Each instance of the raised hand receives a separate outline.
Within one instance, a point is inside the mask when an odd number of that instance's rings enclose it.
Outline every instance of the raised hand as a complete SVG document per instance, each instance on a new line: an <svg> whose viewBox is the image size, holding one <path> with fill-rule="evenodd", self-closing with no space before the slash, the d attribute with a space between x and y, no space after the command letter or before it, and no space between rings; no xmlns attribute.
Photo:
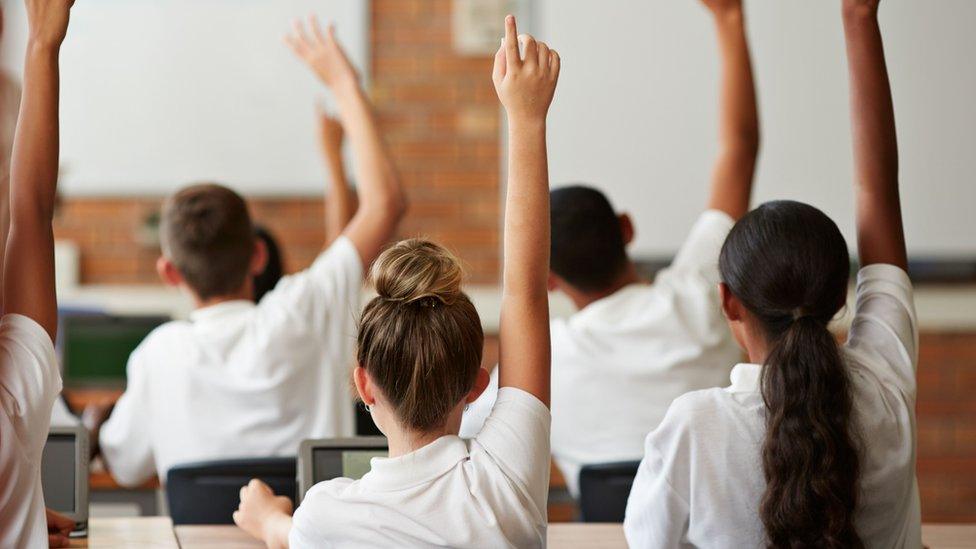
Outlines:
<svg viewBox="0 0 976 549"><path fill-rule="evenodd" d="M69 12L75 0L25 0L29 29L29 40L30 44L54 47L60 46L66 35L69 19Z"/></svg>
<svg viewBox="0 0 976 549"><path fill-rule="evenodd" d="M340 154L344 138L344 129L340 120L336 117L331 116L320 104L317 109L317 113L319 121L319 134L320 142L324 151L328 154Z"/></svg>
<svg viewBox="0 0 976 549"><path fill-rule="evenodd" d="M560 59L558 53L542 42L538 42L530 35L517 35L516 22L514 17L510 15L505 20L505 36L502 46L495 55L493 74L493 80L497 95L507 112L510 120L522 120L531 119L544 121L553 97L560 70ZM519 42L524 46L524 58L519 53Z"/></svg>
<svg viewBox="0 0 976 549"><path fill-rule="evenodd" d="M316 17L310 16L307 23L307 28L299 19L294 22L292 32L285 37L285 41L295 54L311 68L327 87L334 88L347 85L358 86L358 75L341 46L336 39L334 33L334 26L330 24L324 34Z"/></svg>

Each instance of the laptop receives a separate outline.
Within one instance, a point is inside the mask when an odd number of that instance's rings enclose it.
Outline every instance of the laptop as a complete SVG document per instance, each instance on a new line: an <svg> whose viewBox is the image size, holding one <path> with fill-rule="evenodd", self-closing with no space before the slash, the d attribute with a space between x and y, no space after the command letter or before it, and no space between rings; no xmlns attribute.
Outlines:
<svg viewBox="0 0 976 549"><path fill-rule="evenodd" d="M303 499L304 495L311 487L320 482L337 478L359 479L370 471L372 457L388 457L388 443L386 437L354 437L350 438L316 439L303 441L300 446L297 465L298 485L297 497L299 502Z"/></svg>
<svg viewBox="0 0 976 549"><path fill-rule="evenodd" d="M42 455L41 471L43 494L46 507L75 521L75 528L70 537L85 537L87 533L89 498L88 490L89 482L89 455L88 432L83 426L59 426L51 428Z"/></svg>

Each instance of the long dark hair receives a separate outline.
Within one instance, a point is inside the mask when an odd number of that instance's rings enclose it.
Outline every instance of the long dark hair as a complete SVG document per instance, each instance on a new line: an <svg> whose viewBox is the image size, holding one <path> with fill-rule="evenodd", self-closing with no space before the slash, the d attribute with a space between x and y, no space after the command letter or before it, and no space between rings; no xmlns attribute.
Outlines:
<svg viewBox="0 0 976 549"><path fill-rule="evenodd" d="M853 525L859 486L859 458L853 431L851 384L836 341L826 327L845 302L850 271L846 242L835 223L821 211L809 205L791 201L777 201L764 204L741 219L731 231L720 254L720 275L731 293L758 319L770 347L762 370L761 391L766 407L766 433L762 451L762 463L767 485L759 510L770 547L805 547L846 548L863 546Z"/></svg>

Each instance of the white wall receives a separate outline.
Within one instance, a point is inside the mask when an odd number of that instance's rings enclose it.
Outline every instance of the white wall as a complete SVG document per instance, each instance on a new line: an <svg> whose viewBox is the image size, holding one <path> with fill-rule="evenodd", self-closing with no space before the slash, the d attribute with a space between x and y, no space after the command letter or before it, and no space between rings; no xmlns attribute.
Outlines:
<svg viewBox="0 0 976 549"><path fill-rule="evenodd" d="M69 194L164 194L193 180L218 180L252 194L320 193L323 175L315 134L314 103L326 93L281 41L293 18L316 12L323 21L336 20L338 34L363 74L368 74L369 12L367 0L84 0L75 4L69 35L62 52L62 190ZM6 26L3 47L3 66L19 80L26 32L22 1L6 2Z"/></svg>
<svg viewBox="0 0 976 549"><path fill-rule="evenodd" d="M616 206L635 215L638 227L637 253L653 255L673 253L705 202L705 191L716 149L718 59L711 19L696 0L536 0L530 30L561 51L563 70L552 113L549 136L552 183L591 182L607 190ZM897 111L902 165L902 192L910 251L916 255L976 255L976 31L976 0L883 0L881 16ZM838 221L853 247L853 199L846 67L838 0L747 0L749 28L760 91L764 138L755 201L792 197L817 205Z"/></svg>

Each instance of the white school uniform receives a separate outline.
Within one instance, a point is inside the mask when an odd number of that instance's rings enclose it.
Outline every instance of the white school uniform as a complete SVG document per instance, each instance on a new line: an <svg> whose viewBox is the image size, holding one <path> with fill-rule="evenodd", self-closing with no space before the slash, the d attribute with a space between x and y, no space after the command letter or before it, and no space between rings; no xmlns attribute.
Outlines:
<svg viewBox="0 0 976 549"><path fill-rule="evenodd" d="M336 479L320 483L310 489L295 515L288 545L293 549L320 547L354 548L361 547L464 547L520 548L543 547L546 541L550 414L546 406L532 395L515 388L501 388L495 405L481 432L473 439L465 440L455 436L445 436L409 454L395 458L373 458L371 471L360 480Z"/></svg>
<svg viewBox="0 0 976 549"><path fill-rule="evenodd" d="M353 435L354 411L349 381L355 342L355 320L359 310L364 268L357 251L347 238L341 237L305 271L286 277L256 305L248 301L229 301L194 311L189 321L171 321L152 332L131 355L127 369L128 387L100 432L101 450L114 477L123 485L138 485L157 473L162 482L171 466L194 461L295 454L302 439Z"/></svg>
<svg viewBox="0 0 976 549"><path fill-rule="evenodd" d="M731 366L743 356L723 317L717 286L719 280L717 264L721 248L735 221L723 212L711 210L702 212L671 266L658 274L653 284L633 284L593 303L568 318L551 322L552 368L552 453L572 495L578 496L578 473L583 465L642 459L644 437L660 423L673 399L690 391L725 385ZM494 395L490 387L465 415L461 434L470 436L478 432L477 416L486 414Z"/></svg>
<svg viewBox="0 0 976 549"><path fill-rule="evenodd" d="M46 548L48 544L47 529L40 470L41 457L48 433L52 407L61 389L61 379L52 341L44 329L31 319L22 315L7 314L0 321L0 548Z"/></svg>
<svg viewBox="0 0 976 549"><path fill-rule="evenodd" d="M631 547L687 547L740 548L765 546L765 532L757 513L765 486L760 454L765 430L765 409L760 391L760 365L740 364L733 369L730 388L699 391L677 399L658 428L647 437L645 455L630 496L625 523L626 536ZM917 326L910 280L904 271L891 265L873 265L863 268L858 275L856 313L842 355L849 369L856 427L861 443L861 488L855 525L866 548L921 548L920 505L915 473L916 451L915 406L916 394Z"/></svg>

